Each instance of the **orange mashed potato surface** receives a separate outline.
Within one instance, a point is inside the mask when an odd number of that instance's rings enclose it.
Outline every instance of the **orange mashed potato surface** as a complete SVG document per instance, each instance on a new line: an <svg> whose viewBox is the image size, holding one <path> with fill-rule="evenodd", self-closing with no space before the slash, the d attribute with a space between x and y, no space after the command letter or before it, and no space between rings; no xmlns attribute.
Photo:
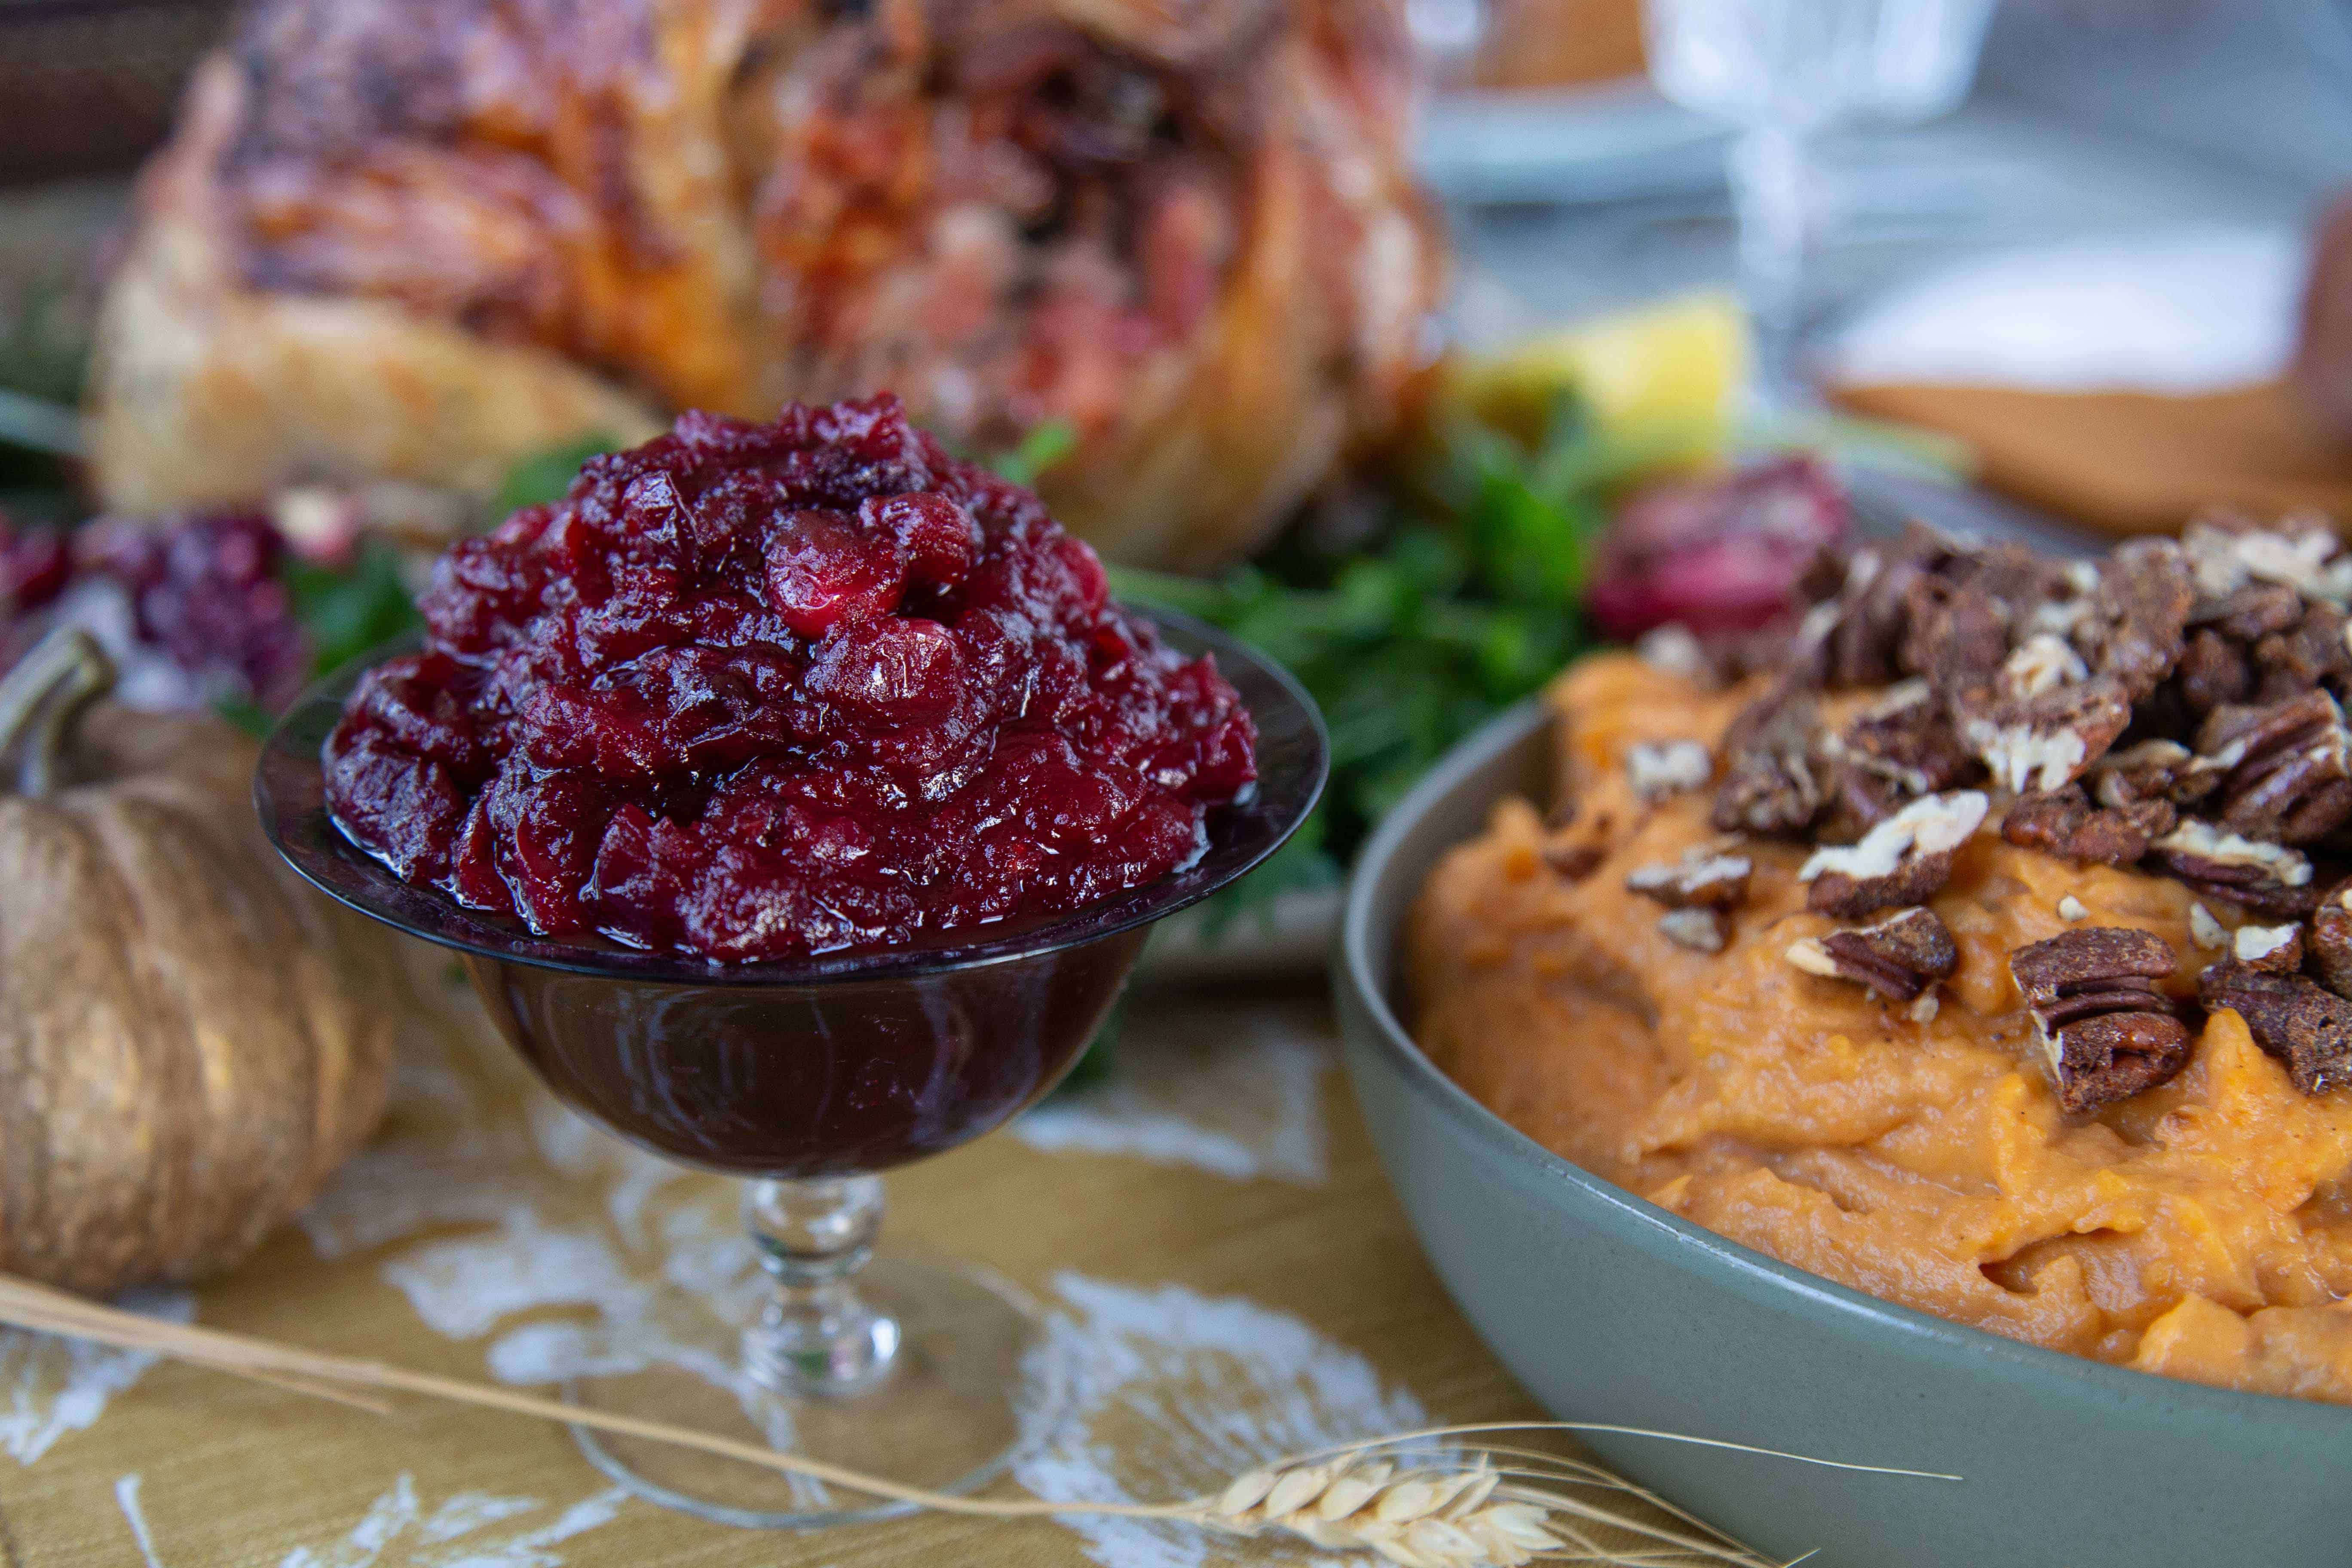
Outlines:
<svg viewBox="0 0 2352 1568"><path fill-rule="evenodd" d="M2080 867L1979 833L1932 903L1961 954L1934 1017L1922 1025L1862 986L1801 973L1782 957L1790 942L1839 926L1805 910L1801 846L1748 839L1756 876L1727 948L1714 956L1678 946L1658 931L1659 905L1624 889L1627 873L1718 838L1707 822L1712 786L1645 805L1626 784L1625 750L1635 742L1717 738L1752 689L1715 692L1614 654L1584 660L1554 689L1564 795L1578 805L1572 824L1553 829L1533 804L1506 802L1482 837L1450 852L1424 888L1408 929L1408 973L1420 1041L1436 1063L1486 1106L1555 1152L1732 1240L1880 1298L2023 1341L2141 1370L2253 1391L2352 1404L2352 1090L2305 1098L2230 1011L2209 1017L2188 1066L2168 1082L2080 1121L2061 1114L2006 961L2011 950L2080 926L2132 927L2157 934L2180 957L2173 989L2190 996L2208 954L2190 938L2190 892L2171 880L2098 866ZM1595 869L1571 880L1546 857L1575 843L1604 852ZM2056 911L2067 893L2085 908L2074 922Z"/></svg>

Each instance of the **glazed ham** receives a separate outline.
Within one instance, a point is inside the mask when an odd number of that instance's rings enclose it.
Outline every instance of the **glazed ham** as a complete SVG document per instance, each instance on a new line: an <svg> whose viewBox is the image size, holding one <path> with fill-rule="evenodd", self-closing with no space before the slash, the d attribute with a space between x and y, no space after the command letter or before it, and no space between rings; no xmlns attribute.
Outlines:
<svg viewBox="0 0 2352 1568"><path fill-rule="evenodd" d="M118 508L246 499L290 482L398 480L484 495L518 457L587 434L640 437L679 407L770 416L784 401L894 390L946 438L976 452L1005 447L1045 421L1066 422L1078 446L1043 482L1055 511L1117 556L1198 564L1246 549L1356 442L1390 421L1437 285L1439 247L1403 163L1410 80L1401 22L1387 0L260 0L193 87L179 133L145 176L140 230L109 298L94 395L100 483Z"/></svg>

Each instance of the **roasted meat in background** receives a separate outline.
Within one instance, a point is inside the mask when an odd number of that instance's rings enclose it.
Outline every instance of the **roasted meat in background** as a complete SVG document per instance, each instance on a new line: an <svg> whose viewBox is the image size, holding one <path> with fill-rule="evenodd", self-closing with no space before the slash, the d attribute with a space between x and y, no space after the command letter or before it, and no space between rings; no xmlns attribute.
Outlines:
<svg viewBox="0 0 2352 1568"><path fill-rule="evenodd" d="M259 0L193 84L178 134L145 174L138 233L106 303L94 388L97 473L107 503L121 510L252 500L288 483L402 481L488 496L516 459L583 436L641 439L681 407L768 417L783 403L893 389L949 440L983 453L1061 420L1077 445L1041 484L1056 513L1118 558L1199 565L1244 552L1318 481L1349 444L1381 432L1416 360L1441 262L1433 229L1405 165L1412 82L1402 24L1387 0L1232 0L1173 6L1144 0Z"/></svg>

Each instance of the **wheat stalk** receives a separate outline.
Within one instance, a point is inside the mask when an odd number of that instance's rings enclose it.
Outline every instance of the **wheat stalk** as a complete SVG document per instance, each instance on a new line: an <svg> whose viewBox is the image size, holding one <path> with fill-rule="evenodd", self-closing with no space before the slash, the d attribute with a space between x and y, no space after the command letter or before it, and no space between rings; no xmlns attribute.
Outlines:
<svg viewBox="0 0 2352 1568"><path fill-rule="evenodd" d="M1402 1568L1514 1568L1538 1559L1634 1568L1670 1563L1769 1568L1773 1565L1665 1500L1589 1464L1534 1450L1492 1444L1464 1446L1463 1438L1518 1431L1612 1433L1738 1451L1860 1473L1958 1481L1958 1476L1825 1460L1755 1447L1619 1426L1562 1422L1512 1422L1433 1427L1343 1445L1249 1471L1215 1495L1157 1504L965 1497L932 1491L710 1433L570 1405L519 1391L140 1316L0 1273L0 1323L160 1355L384 1415L391 1407L361 1389L408 1393L699 1450L926 1510L1002 1520L1082 1514L1176 1521L1238 1535L1289 1534L1326 1550L1370 1552ZM1579 1488L1622 1493L1689 1525L1689 1533L1579 1498ZM1586 1524L1644 1539L1647 1550L1613 1551L1586 1532Z"/></svg>

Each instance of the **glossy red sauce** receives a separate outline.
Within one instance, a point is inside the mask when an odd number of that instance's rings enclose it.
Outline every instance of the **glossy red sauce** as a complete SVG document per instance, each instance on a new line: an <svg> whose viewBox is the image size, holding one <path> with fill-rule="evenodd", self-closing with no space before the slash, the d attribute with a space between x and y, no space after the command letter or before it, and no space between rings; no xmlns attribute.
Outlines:
<svg viewBox="0 0 2352 1568"><path fill-rule="evenodd" d="M442 888L470 907L518 916L541 933L596 931L634 944L740 962L898 942L920 933L1073 909L1178 869L1203 850L1206 815L1255 778L1254 726L1236 693L1206 659L1184 660L1111 603L1094 552L1059 529L1033 493L950 456L889 398L788 410L772 426L688 414L667 437L588 464L561 503L520 510L493 533L452 548L423 598L426 647L368 673L325 747L329 803L341 829L408 882Z"/></svg>

